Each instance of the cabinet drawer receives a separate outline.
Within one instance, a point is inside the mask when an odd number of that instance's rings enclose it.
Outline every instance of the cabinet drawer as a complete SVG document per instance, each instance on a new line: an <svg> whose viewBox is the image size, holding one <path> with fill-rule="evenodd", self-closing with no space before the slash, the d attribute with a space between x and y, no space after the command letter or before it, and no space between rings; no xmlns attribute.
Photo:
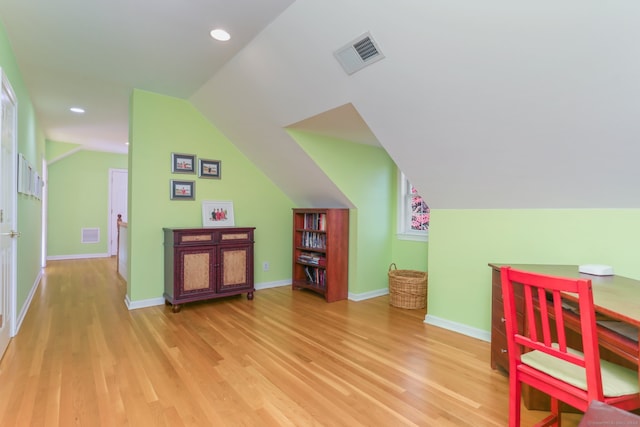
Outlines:
<svg viewBox="0 0 640 427"><path fill-rule="evenodd" d="M503 330L494 327L491 331L491 356L492 364L494 368L498 366L507 371L509 370L509 362L506 336Z"/></svg>
<svg viewBox="0 0 640 427"><path fill-rule="evenodd" d="M502 290L501 285L499 282L498 284L494 284L492 287L492 298L495 300L499 300L502 305L503 298L502 300Z"/></svg>
<svg viewBox="0 0 640 427"><path fill-rule="evenodd" d="M492 326L499 329L503 334L506 334L504 311L503 301L494 298L492 301ZM518 329L521 330L523 329L524 321L524 317L521 313L521 311L517 311L517 317Z"/></svg>
<svg viewBox="0 0 640 427"><path fill-rule="evenodd" d="M492 301L492 327L500 330L502 334L505 334L506 332L505 326L504 309L502 300L494 299Z"/></svg>
<svg viewBox="0 0 640 427"><path fill-rule="evenodd" d="M514 287L514 293L515 305L516 313L520 316L524 311L524 299L522 286L516 283ZM498 304L503 307L504 302L503 302L501 285L499 284L493 286L492 291L492 299L500 303ZM503 311L503 308L500 309Z"/></svg>
<svg viewBox="0 0 640 427"><path fill-rule="evenodd" d="M501 275L500 270L498 270L492 269L492 282L493 286L497 286L499 289L501 286Z"/></svg>
<svg viewBox="0 0 640 427"><path fill-rule="evenodd" d="M185 232L177 233L175 237L175 245L182 245L205 244L212 244L214 241L214 232L204 231L206 232Z"/></svg>
<svg viewBox="0 0 640 427"><path fill-rule="evenodd" d="M232 243L249 242L253 241L253 234L252 230L223 230L225 231L220 231L219 240L220 243Z"/></svg>

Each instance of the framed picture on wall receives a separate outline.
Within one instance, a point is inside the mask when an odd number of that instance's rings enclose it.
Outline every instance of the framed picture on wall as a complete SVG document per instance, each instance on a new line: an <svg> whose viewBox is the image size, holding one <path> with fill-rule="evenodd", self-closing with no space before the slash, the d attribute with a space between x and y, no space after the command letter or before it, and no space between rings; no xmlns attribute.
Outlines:
<svg viewBox="0 0 640 427"><path fill-rule="evenodd" d="M188 181L170 180L170 200L195 200L195 181Z"/></svg>
<svg viewBox="0 0 640 427"><path fill-rule="evenodd" d="M18 192L23 194L27 194L28 172L28 163L26 159L21 152L18 156L18 177L17 181L18 188Z"/></svg>
<svg viewBox="0 0 640 427"><path fill-rule="evenodd" d="M195 168L196 156L189 154L171 153L172 173L182 173L191 174L195 173Z"/></svg>
<svg viewBox="0 0 640 427"><path fill-rule="evenodd" d="M203 227L229 227L234 226L234 218L233 201L203 201L202 205Z"/></svg>
<svg viewBox="0 0 640 427"><path fill-rule="evenodd" d="M221 179L221 160L216 160L198 159L198 175L200 178Z"/></svg>

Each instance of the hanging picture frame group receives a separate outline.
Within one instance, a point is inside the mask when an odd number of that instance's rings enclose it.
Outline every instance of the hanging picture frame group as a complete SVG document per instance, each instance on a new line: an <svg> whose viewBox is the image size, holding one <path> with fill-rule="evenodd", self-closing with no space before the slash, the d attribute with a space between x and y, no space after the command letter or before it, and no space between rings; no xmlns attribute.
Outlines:
<svg viewBox="0 0 640 427"><path fill-rule="evenodd" d="M34 197L39 200L42 198L44 182L42 177L40 176L35 167L31 165L22 153L18 153L17 193L18 193Z"/></svg>
<svg viewBox="0 0 640 427"><path fill-rule="evenodd" d="M179 153L171 152L171 172L175 174L195 174L197 169L197 174L198 178L211 179L221 179L221 160L201 159L194 154ZM170 200L195 200L195 181L189 180L178 180L170 179Z"/></svg>

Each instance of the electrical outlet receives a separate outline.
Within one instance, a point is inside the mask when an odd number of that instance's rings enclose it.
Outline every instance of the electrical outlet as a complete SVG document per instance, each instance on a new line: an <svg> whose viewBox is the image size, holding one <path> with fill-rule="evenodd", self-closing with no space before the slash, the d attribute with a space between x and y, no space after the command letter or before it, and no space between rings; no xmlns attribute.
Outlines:
<svg viewBox="0 0 640 427"><path fill-rule="evenodd" d="M266 262L263 262L263 271L269 271L270 266L268 261L264 261Z"/></svg>

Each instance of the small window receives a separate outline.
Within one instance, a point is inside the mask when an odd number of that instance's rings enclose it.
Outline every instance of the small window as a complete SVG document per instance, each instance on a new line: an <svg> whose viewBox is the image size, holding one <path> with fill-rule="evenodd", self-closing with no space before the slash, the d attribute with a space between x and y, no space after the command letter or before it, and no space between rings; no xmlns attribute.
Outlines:
<svg viewBox="0 0 640 427"><path fill-rule="evenodd" d="M428 234L430 216L430 212L429 208L416 188L411 184L406 176L401 173L400 178L399 198L398 202L399 206L398 213L398 230L399 238L415 240L427 240Z"/></svg>

